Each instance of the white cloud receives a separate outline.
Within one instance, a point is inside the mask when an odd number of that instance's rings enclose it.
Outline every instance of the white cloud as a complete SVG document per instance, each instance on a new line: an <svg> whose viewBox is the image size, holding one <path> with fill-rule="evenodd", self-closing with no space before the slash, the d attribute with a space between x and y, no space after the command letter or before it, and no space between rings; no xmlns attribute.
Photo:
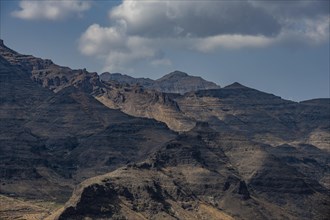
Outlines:
<svg viewBox="0 0 330 220"><path fill-rule="evenodd" d="M239 49L245 47L262 47L270 45L273 41L274 40L273 38L269 38L262 36L253 36L233 35L217 35L219 36L214 36L201 39L198 40L196 44L196 49L202 52L209 52L215 50L219 48L235 49Z"/></svg>
<svg viewBox="0 0 330 220"><path fill-rule="evenodd" d="M276 44L282 44L296 42L310 45L322 43L329 40L329 25L330 21L329 14L324 9L324 1L316 1L312 3L298 0L293 3L287 4L278 3L274 1L269 2L249 0L245 1L142 1L124 0L121 4L109 10L110 27L102 27L97 24L92 25L81 35L79 49L83 54L97 57L105 61L104 70L113 72L122 71L132 71L133 64L140 63L156 67L160 65L171 65L171 61L166 55L166 50L186 50L207 53L216 51L222 48L231 49L239 49L249 47L261 48Z"/></svg>
<svg viewBox="0 0 330 220"><path fill-rule="evenodd" d="M58 20L63 19L73 14L80 16L82 12L86 11L86 10L90 9L91 5L91 1L77 0L46 0L34 1L22 0L19 4L20 10L13 11L12 14L15 17L28 20L36 20L41 19L54 20Z"/></svg>
<svg viewBox="0 0 330 220"><path fill-rule="evenodd" d="M81 37L80 42L81 42L80 47L82 53L86 55L97 55L106 53L110 50L118 50L126 46L125 45L127 40L127 36L121 30L116 27L102 27L98 24L94 24L88 27L88 28Z"/></svg>
<svg viewBox="0 0 330 220"><path fill-rule="evenodd" d="M318 45L329 40L329 34L330 16L319 16L318 18L312 19L307 18L294 20L287 20L287 23L283 27L281 32L276 36L272 37L268 37L260 35L253 36L251 35L220 35L203 38L200 39L194 44L196 49L202 52L211 52L220 48L233 49L239 49L249 47L259 48L277 44L287 44L314 45Z"/></svg>
<svg viewBox="0 0 330 220"><path fill-rule="evenodd" d="M132 71L127 67L135 62L138 62L142 60L146 60L155 66L164 65L170 65L169 60L163 58L161 51L152 45L152 41L143 37L127 35L125 26L119 25L111 27L102 27L97 24L93 24L83 33L79 41L79 49L83 54L96 57L105 60L105 64L104 71L114 71L118 72L123 71L127 72Z"/></svg>
<svg viewBox="0 0 330 220"><path fill-rule="evenodd" d="M329 16L321 16L316 19L303 19L302 21L298 22L297 23L304 27L306 27L299 31L304 37L308 39L311 43L318 44L323 42L329 40L329 36L330 18Z"/></svg>
<svg viewBox="0 0 330 220"><path fill-rule="evenodd" d="M109 16L111 20L119 20L126 23L128 30L128 34L137 35L148 37L190 36L201 37L222 34L261 35L272 35L280 32L280 25L272 15L265 13L263 9L256 7L249 3L244 1L123 1L122 4L110 11Z"/></svg>

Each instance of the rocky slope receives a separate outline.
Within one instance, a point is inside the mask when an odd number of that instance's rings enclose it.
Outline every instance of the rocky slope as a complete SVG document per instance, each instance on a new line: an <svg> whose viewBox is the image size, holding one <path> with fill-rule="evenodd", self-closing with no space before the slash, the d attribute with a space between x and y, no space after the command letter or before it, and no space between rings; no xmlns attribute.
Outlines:
<svg viewBox="0 0 330 220"><path fill-rule="evenodd" d="M53 91L57 92L67 87L72 86L83 88L87 92L92 92L99 89L100 84L99 79L97 73L88 73L85 69L73 70L67 67L60 66L55 64L49 59L45 59L37 58L31 55L23 55L9 48L3 44L3 41L1 41L0 46L0 55L5 59L11 64L17 67L21 70L27 73L31 79L44 87L48 88Z"/></svg>
<svg viewBox="0 0 330 220"><path fill-rule="evenodd" d="M207 81L201 78L202 77L191 76L186 73L179 71L174 71L156 80L152 80L147 78L135 78L117 73L111 74L106 72L100 75L100 79L105 82L114 81L121 83L126 83L130 85L134 85L136 84L140 85L146 89L155 90L159 92L170 93L176 93L183 94L187 92L202 90L213 89L217 89L221 87L212 82Z"/></svg>
<svg viewBox="0 0 330 220"><path fill-rule="evenodd" d="M193 131L180 135L174 140L169 142L147 160L141 163L129 165L108 174L90 179L82 183L75 191L69 202L60 210L51 217L58 219L80 219L84 218L101 219L120 219L124 218L135 219L289 219L322 219L328 216L327 207L330 203L328 191L317 182L301 173L270 152L268 147L245 140L236 136L222 133L221 141L211 136L218 135L206 125L202 124L197 126ZM241 158L243 149L245 157Z"/></svg>
<svg viewBox="0 0 330 220"><path fill-rule="evenodd" d="M175 71L173 72L168 74L159 79L156 80L156 84L154 87L156 90L161 91L167 93L176 93L183 94L187 92L195 91L213 89L217 89L221 87L212 82L207 81L201 78L202 77L191 76L186 73L179 71Z"/></svg>
<svg viewBox="0 0 330 220"><path fill-rule="evenodd" d="M0 43L0 143L0 202L15 204L0 208L0 218L5 219L44 216L52 209L34 204L36 199L46 204L56 202L63 203L67 200L76 184L82 182L75 190L70 200L59 210L47 218L52 219L127 219L329 219L330 187L329 145L330 123L330 99L311 100L299 103L284 100L279 97L249 88L237 83L223 88L193 91L182 94L165 93L149 89L142 85L112 81L100 82L98 75L84 70L74 70L56 65L52 61L19 54ZM172 77L191 78L182 73L173 73L158 81L169 83Z"/></svg>
<svg viewBox="0 0 330 220"><path fill-rule="evenodd" d="M191 118L186 117L172 97L177 95L163 93L152 90L148 90L138 85L134 85L120 84L113 82L104 82L104 88L105 88L102 92L95 96L95 98L109 108L118 109L126 113L137 117L141 117L152 118L166 123L169 128L176 131L185 131L193 128L195 124L195 120Z"/></svg>
<svg viewBox="0 0 330 220"><path fill-rule="evenodd" d="M177 94L162 93L146 89L142 86L136 85L121 84L113 82L104 83L105 90L94 97L105 105L111 108L119 109L125 113L139 117L153 118L159 121L165 122L169 128L180 132L189 130L193 128L196 122L201 121L208 122L212 128L218 131L229 129L229 128L241 133L254 140L275 146L287 143L296 142L313 144L325 150L329 150L330 116L330 99L307 101L299 103L285 100L277 96L246 87L238 83L219 89L202 90L195 92L190 92L183 95Z"/></svg>
<svg viewBox="0 0 330 220"><path fill-rule="evenodd" d="M154 80L147 78L136 78L123 74L118 73L114 73L104 72L105 73L100 74L100 80L105 82L114 81L119 83L122 84L136 85L137 84L142 86L146 88L150 86L154 83Z"/></svg>
<svg viewBox="0 0 330 220"><path fill-rule="evenodd" d="M118 110L112 110L103 105L94 98L84 86L69 85L54 93L30 79L31 73L15 64L11 64L1 56L0 60L1 100L0 104L1 118L0 129L1 153L0 163L1 194L21 196L32 199L48 199L63 202L68 198L74 185L87 178L114 170L130 161L141 160L145 158L165 142L175 137L175 133L168 129L164 124L153 120L131 117Z"/></svg>
<svg viewBox="0 0 330 220"><path fill-rule="evenodd" d="M326 99L320 104L316 102L312 105L307 102L298 103L290 101L284 100L279 97L269 94L234 83L232 85L216 90L207 90L189 93L174 99L177 103L181 110L187 116L200 121L208 121L214 129L219 130L228 127L244 133L249 137L261 142L280 145L284 142L297 141L306 142L305 137L316 131L330 132L329 124L330 118L330 99Z"/></svg>
<svg viewBox="0 0 330 220"><path fill-rule="evenodd" d="M191 86L195 87L194 91L185 94L185 95L162 93L149 88L150 79L137 79L125 75L104 73L102 78L109 81L101 83L96 73L90 73L84 70L74 70L56 65L50 61L19 54L3 45L0 49L0 54L16 66L30 71L31 77L45 87L57 92L68 86L73 86L93 95L98 100L108 107L120 110L133 116L150 118L165 122L170 129L177 131L187 131L194 127L196 121L206 121L216 130L231 128L244 133L255 140L275 145L296 141L313 144L327 151L328 146L330 126L328 122L330 118L330 100L326 99L306 101L299 103L284 100L279 97L252 89L236 83L221 89L198 90L194 81L207 82L178 71L169 74L154 82L153 89L157 83L172 85ZM58 83L54 83L59 75L64 76L68 79ZM141 85L135 85L136 80L141 81ZM189 83L184 83L186 79Z"/></svg>
<svg viewBox="0 0 330 220"><path fill-rule="evenodd" d="M44 219L48 217L51 213L53 211L57 209L58 209L58 204L54 203L55 202L35 201L30 201L25 199L21 199L13 198L1 195L0 196L0 215L1 219L6 219L10 220L13 219L36 220Z"/></svg>

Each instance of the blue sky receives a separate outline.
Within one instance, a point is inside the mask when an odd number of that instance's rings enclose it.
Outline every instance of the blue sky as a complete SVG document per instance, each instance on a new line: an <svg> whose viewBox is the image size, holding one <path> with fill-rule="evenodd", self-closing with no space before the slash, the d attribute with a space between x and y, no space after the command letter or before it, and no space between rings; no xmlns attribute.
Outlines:
<svg viewBox="0 0 330 220"><path fill-rule="evenodd" d="M73 68L83 68L100 73L106 71L123 73L137 77L147 77L155 79L174 70L180 70L193 75L197 75L223 86L236 82L289 99L297 101L315 98L329 97L330 76L329 71L329 1L304 1L300 0L272 1L243 0L239 1L153 1L149 0L139 1L105 1L99 0L83 1L79 0L51 1L23 1L1 0L0 35L6 45L21 53L52 59L55 63Z"/></svg>

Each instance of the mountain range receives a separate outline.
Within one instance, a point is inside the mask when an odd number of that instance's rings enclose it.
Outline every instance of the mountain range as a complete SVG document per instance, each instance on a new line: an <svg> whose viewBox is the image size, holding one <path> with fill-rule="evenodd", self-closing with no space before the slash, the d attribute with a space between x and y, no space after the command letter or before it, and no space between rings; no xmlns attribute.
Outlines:
<svg viewBox="0 0 330 220"><path fill-rule="evenodd" d="M0 219L249 219L328 219L330 215L330 99L318 99L296 102L285 100L280 97L253 89L237 83L222 88L212 82L178 71L173 72L157 80L130 77L126 75L105 73L99 75L83 69L75 70L55 64L50 60L20 54L0 42L0 143Z"/></svg>
<svg viewBox="0 0 330 220"><path fill-rule="evenodd" d="M179 71L175 71L168 74L156 80L152 80L148 78L136 78L118 73L113 73L113 74L106 72L101 74L100 77L101 81L109 82L110 81L114 81L123 84L136 85L134 84L140 85L147 89L152 89L160 92L167 93L176 93L183 94L188 92L201 90L212 89L218 89L221 87L214 83L205 80L200 77L191 76L186 73Z"/></svg>

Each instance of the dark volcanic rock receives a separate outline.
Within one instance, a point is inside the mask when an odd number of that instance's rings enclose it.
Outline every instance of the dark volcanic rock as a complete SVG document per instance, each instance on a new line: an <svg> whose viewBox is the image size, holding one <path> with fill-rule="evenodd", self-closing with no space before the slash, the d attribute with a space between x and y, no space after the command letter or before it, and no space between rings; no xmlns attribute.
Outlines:
<svg viewBox="0 0 330 220"><path fill-rule="evenodd" d="M179 92L188 88L194 91L183 95L156 91L138 83L122 83L114 81L100 82L97 74L82 70L74 70L56 65L50 61L19 54L0 43L0 120L0 193L25 198L61 202L66 201L75 185L82 182L76 189L68 203L50 218L71 219L287 219L328 219L330 170L329 166L330 114L329 99L310 100L299 103L284 100L279 97L249 88L237 83L223 88L200 90L203 80L180 72L175 72L153 82ZM118 79L135 80L129 77L115 74ZM181 133L172 132L163 122L171 128ZM0 219L7 215L0 214Z"/></svg>
<svg viewBox="0 0 330 220"><path fill-rule="evenodd" d="M90 73L84 69L77 70L73 70L67 67L60 66L55 64L49 59L45 59L37 58L31 55L22 55L11 49L2 44L0 47L0 55L10 63L20 69L28 75L31 79L44 87L48 88L55 92L57 92L65 88L70 86L74 86L83 90L89 93L97 93L100 86L99 78L97 73Z"/></svg>
<svg viewBox="0 0 330 220"><path fill-rule="evenodd" d="M163 93L152 90L146 90L141 86L137 85L133 86L126 84L125 85L112 82L104 83L104 92L94 97L98 100L110 108L119 109L126 113L137 117L141 117L152 118L166 123L169 128L176 131L188 130L194 127L195 123L193 119L189 118L182 113L177 103L172 99L175 95Z"/></svg>
<svg viewBox="0 0 330 220"><path fill-rule="evenodd" d="M148 78L134 78L130 76L121 74L119 73L111 73L105 72L100 75L100 79L105 82L114 81L118 82L122 84L128 84L133 85L137 84L147 88L153 84L154 82L154 81Z"/></svg>
<svg viewBox="0 0 330 220"><path fill-rule="evenodd" d="M204 216L210 216L210 219L216 219L216 216L221 216L227 219L231 219L230 215L223 211L221 207L226 205L229 200L242 205L244 200L251 205L253 201L249 202L248 191L246 185L242 183L233 171L229 170L224 163L217 164L212 161L226 158L224 154L211 158L211 153L202 141L193 136L182 136L166 145L152 156L149 160L139 164L133 164L109 174L85 181L75 192L73 196L66 206L67 208L59 215L59 219L71 218L76 219L87 217L95 219L110 218L131 218L136 215L138 218L193 219L198 219ZM96 198L98 204L90 204L87 198ZM255 209L243 205L246 213ZM88 204L98 211L82 207L88 207ZM262 218L262 213L254 213ZM226 191L222 188L227 184ZM105 207L113 207L117 207L108 209ZM104 201L99 204L98 201ZM92 196L90 193L92 188Z"/></svg>
<svg viewBox="0 0 330 220"><path fill-rule="evenodd" d="M187 92L198 91L198 90L217 89L221 87L213 83L205 80L200 77L192 76L182 72L178 71L173 72L168 74L157 80L153 80L146 78L134 78L130 76L124 75L117 73L109 74L111 73L102 73L100 77L102 81L115 81L121 83L126 83L132 85L137 84L142 86L146 89L150 89L155 90L160 92L171 93L176 93L183 94Z"/></svg>
<svg viewBox="0 0 330 220"><path fill-rule="evenodd" d="M156 81L154 88L155 89L162 92L171 93L178 93L183 94L187 92L196 91L200 90L217 89L221 87L215 84L216 83L209 82L205 80L200 77L191 76L186 73L178 71L174 71L174 72L168 74L157 80Z"/></svg>
<svg viewBox="0 0 330 220"><path fill-rule="evenodd" d="M325 148L326 143L329 139L330 111L329 99L322 100L322 102L313 101L314 104L306 104L309 102L298 103L282 99L276 95L269 94L234 83L221 89L199 91L190 93L174 98L183 113L198 121L207 121L213 129L220 131L223 130L224 126L246 134L250 138L255 140L273 145L278 145L290 141L306 142L306 138L310 137L310 143L316 144L322 148ZM318 135L323 137L318 139L314 136Z"/></svg>
<svg viewBox="0 0 330 220"><path fill-rule="evenodd" d="M0 171L1 179L1 193L11 194L15 193L20 196L37 199L50 199L63 202L67 199L74 185L84 179L114 170L128 161L142 160L165 142L173 138L176 135L163 124L153 120L136 118L127 115L117 110L111 110L96 100L82 84L78 86L70 85L54 93L32 81L25 69L17 65L12 65L0 56L1 98L0 106L1 118L0 129L1 149ZM88 165L85 161L84 157L88 158ZM124 161L123 153L127 155ZM73 81L82 82L77 79ZM87 82L87 87L91 84Z"/></svg>
<svg viewBox="0 0 330 220"><path fill-rule="evenodd" d="M222 143L212 142L202 133L195 131L191 133L183 134L166 144L145 162L136 164L132 164L108 174L87 180L79 186L62 212L58 214L59 219L80 219L86 217L94 219L119 219L123 218L152 219L199 219L205 217L209 219L277 219L281 218L298 219L324 218L327 214L325 210L330 201L325 189L314 183L306 181L304 176L269 153L262 147L249 142L244 143L244 147L259 148L259 151L268 157L263 163L272 163L256 167L242 167L237 165L238 158L233 157L237 153L228 147L226 140ZM255 170L255 174L249 177L242 172L248 169ZM237 144L242 145L243 141Z"/></svg>

